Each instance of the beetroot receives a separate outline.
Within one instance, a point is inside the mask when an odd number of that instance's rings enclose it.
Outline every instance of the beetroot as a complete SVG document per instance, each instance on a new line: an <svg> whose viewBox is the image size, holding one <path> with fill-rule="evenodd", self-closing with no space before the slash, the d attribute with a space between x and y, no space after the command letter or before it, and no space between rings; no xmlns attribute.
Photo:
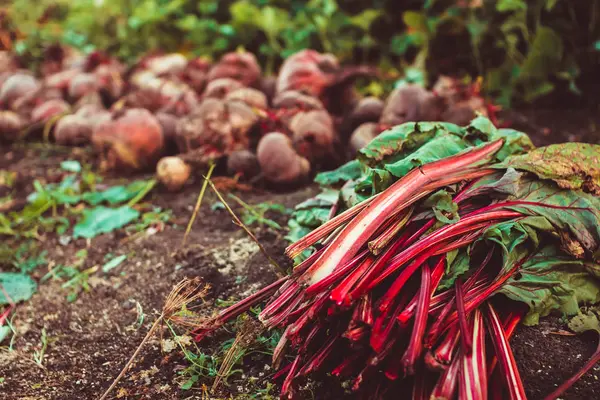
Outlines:
<svg viewBox="0 0 600 400"><path fill-rule="evenodd" d="M237 81L244 86L256 87L260 84L261 74L261 69L254 55L248 52L230 52L221 57L218 63L211 68L208 74L208 80L212 81L223 78L229 78Z"/></svg>
<svg viewBox="0 0 600 400"><path fill-rule="evenodd" d="M369 122L378 122L384 109L384 102L378 98L369 96L362 99L356 104L349 117L353 129L364 123Z"/></svg>
<svg viewBox="0 0 600 400"><path fill-rule="evenodd" d="M177 130L178 118L171 114L164 112L159 112L155 114L155 115L161 126L163 133L165 144L165 154L173 154L177 153L177 134L176 136Z"/></svg>
<svg viewBox="0 0 600 400"><path fill-rule="evenodd" d="M310 170L310 164L308 160L297 153L294 149L290 138L284 134L277 132L272 132L264 136L260 141L257 150L257 157L263 175L266 180L272 183L279 184L292 184L302 182L308 177Z"/></svg>
<svg viewBox="0 0 600 400"><path fill-rule="evenodd" d="M266 110L268 106L267 102L267 98L264 93L256 89L250 88L241 88L230 92L225 96L225 100L237 100L242 102L246 104L251 107L261 110Z"/></svg>
<svg viewBox="0 0 600 400"><path fill-rule="evenodd" d="M158 76L171 74L176 75L182 73L186 67L188 62L185 56L178 53L172 53L168 54L149 57L145 62L143 67Z"/></svg>
<svg viewBox="0 0 600 400"><path fill-rule="evenodd" d="M14 112L10 111L0 111L0 142L8 142L16 140L19 136L20 132L26 127L26 123L24 119L18 114Z"/></svg>
<svg viewBox="0 0 600 400"><path fill-rule="evenodd" d="M96 92L99 88L99 83L97 78L94 74L88 73L80 73L72 78L69 84L68 89L68 94L71 99L77 100L88 94Z"/></svg>
<svg viewBox="0 0 600 400"><path fill-rule="evenodd" d="M41 104L33 109L31 113L31 123L47 123L53 118L57 117L70 111L70 105L63 100L59 99L51 99Z"/></svg>
<svg viewBox="0 0 600 400"><path fill-rule="evenodd" d="M13 103L18 99L39 90L40 86L39 82L31 75L24 73L17 73L12 75L5 80L0 89L0 105L10 108L12 108Z"/></svg>
<svg viewBox="0 0 600 400"><path fill-rule="evenodd" d="M56 125L54 132L54 137L57 144L64 145L82 145L90 142L93 129L92 124L84 118L78 115L67 115L60 119Z"/></svg>
<svg viewBox="0 0 600 400"><path fill-rule="evenodd" d="M300 91L314 97L320 97L332 79L332 74L336 72L339 67L337 60L332 54L322 54L312 50L302 50L287 58L281 67L277 81L276 90L276 94L291 90L295 90Z"/></svg>
<svg viewBox="0 0 600 400"><path fill-rule="evenodd" d="M47 76L44 80L44 86L48 88L52 88L62 90L66 92L70 85L72 80L77 76L81 74L81 71L77 69L69 69Z"/></svg>
<svg viewBox="0 0 600 400"><path fill-rule="evenodd" d="M191 172L191 167L182 160L181 158L168 156L170 157L164 157L157 163L156 174L159 182L165 186L170 191L177 191L181 189L189 179Z"/></svg>
<svg viewBox="0 0 600 400"><path fill-rule="evenodd" d="M57 143L63 145L74 145L74 146L86 144L91 142L91 138L95 127L101 123L111 120L111 113L97 105L89 104L81 107L75 114L62 117L56 125L54 132L54 137Z"/></svg>
<svg viewBox="0 0 600 400"><path fill-rule="evenodd" d="M125 90L125 83L123 80L123 67L117 63L111 63L109 64L103 64L98 66L93 72L97 79L100 90L103 94L105 94L113 101L121 97Z"/></svg>
<svg viewBox="0 0 600 400"><path fill-rule="evenodd" d="M231 152L227 159L227 170L230 175L239 175L245 179L249 179L257 176L260 172L260 167L257 156L249 150L244 149Z"/></svg>
<svg viewBox="0 0 600 400"><path fill-rule="evenodd" d="M189 61L186 67L182 73L182 78L196 93L200 94L204 89L206 85L208 78L208 71L210 70L211 64L208 60L200 57Z"/></svg>
<svg viewBox="0 0 600 400"><path fill-rule="evenodd" d="M142 109L130 109L119 115L114 115L113 119L101 123L96 126L92 135L92 142L95 149L101 156L101 168L106 169L121 168L139 170L153 165L163 152L164 140L162 129L158 121L149 111Z"/></svg>
<svg viewBox="0 0 600 400"><path fill-rule="evenodd" d="M202 147L207 152L221 155L237 149L248 148L250 140L249 133L259 121L259 116L247 105L239 101L226 101L213 98L207 98L201 104L191 115L179 121L177 128L177 143L181 152L185 152Z"/></svg>
<svg viewBox="0 0 600 400"><path fill-rule="evenodd" d="M319 99L295 90L290 90L277 94L273 101L273 107L279 109L279 108L288 109L297 109L305 111L321 109L325 109L324 105Z"/></svg>
<svg viewBox="0 0 600 400"><path fill-rule="evenodd" d="M332 118L326 110L311 110L313 111L301 112L294 115L289 124L290 131L291 129L294 146L298 153L309 160L311 164L328 165L337 162L339 156L334 148L337 143L337 139Z"/></svg>
<svg viewBox="0 0 600 400"><path fill-rule="evenodd" d="M351 150L355 153L366 145L381 132L378 124L374 122L365 122L357 127L352 134L349 142Z"/></svg>
<svg viewBox="0 0 600 400"><path fill-rule="evenodd" d="M441 114L444 108L444 101L437 96L418 85L414 84L407 84L395 89L390 95L387 100L381 116L380 123L389 126L399 125L405 122L432 121L440 120Z"/></svg>
<svg viewBox="0 0 600 400"><path fill-rule="evenodd" d="M242 83L233 79L229 78L221 78L219 79L213 80L208 83L204 92L203 96L207 98L215 98L222 99L229 93L244 87Z"/></svg>

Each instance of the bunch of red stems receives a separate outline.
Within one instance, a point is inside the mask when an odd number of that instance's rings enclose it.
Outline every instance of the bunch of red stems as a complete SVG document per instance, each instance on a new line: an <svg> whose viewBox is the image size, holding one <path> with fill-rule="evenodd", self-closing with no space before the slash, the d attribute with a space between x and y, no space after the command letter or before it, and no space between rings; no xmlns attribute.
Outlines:
<svg viewBox="0 0 600 400"><path fill-rule="evenodd" d="M489 397L524 399L525 393L508 340L526 311L516 303L498 301L494 295L526 259L500 269L494 261L502 257L493 251L480 257L480 263L466 279L458 278L450 288L437 290L445 273L447 252L471 245L489 227L500 222L522 218L522 213L506 208L519 202L494 202L483 205L470 202L469 188L480 178L494 172L486 167L504 143L499 140L473 150L416 168L386 190L339 214L285 250L293 259L309 248L317 249L289 275L280 279L253 295L226 309L198 332L198 339L259 303L267 301L259 317L267 327L284 329L282 337L273 354L274 365L282 366L277 375L284 377L281 397L294 397L296 381L318 370L352 381L352 389L358 391L367 386L367 398L386 398L392 390L409 390L413 399L484 399ZM460 221L435 229L436 218L416 219L414 213L416 202L448 184L460 187L453 199L459 206ZM501 379L490 379L496 373Z"/></svg>

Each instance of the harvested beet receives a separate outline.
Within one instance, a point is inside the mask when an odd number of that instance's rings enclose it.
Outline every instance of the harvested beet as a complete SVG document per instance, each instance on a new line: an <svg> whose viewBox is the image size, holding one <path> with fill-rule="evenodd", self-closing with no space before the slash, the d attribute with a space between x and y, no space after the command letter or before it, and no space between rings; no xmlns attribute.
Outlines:
<svg viewBox="0 0 600 400"><path fill-rule="evenodd" d="M245 179L249 179L257 176L260 172L260 167L257 156L250 151L245 149L231 152L227 159L227 170L230 175L239 175Z"/></svg>
<svg viewBox="0 0 600 400"><path fill-rule="evenodd" d="M289 137L282 133L277 132L273 132L265 135L260 141L257 150L257 157L263 175L266 180L272 183L279 184L290 184L299 183L306 180L310 172L310 164L308 160L297 153L293 147L292 142Z"/></svg>
<svg viewBox="0 0 600 400"><path fill-rule="evenodd" d="M80 73L71 79L68 88L68 94L71 99L76 100L81 98L86 95L96 92L99 88L99 83L97 78L94 74L90 73Z"/></svg>
<svg viewBox="0 0 600 400"><path fill-rule="evenodd" d="M52 118L57 117L70 111L70 105L63 100L59 99L51 99L34 108L31 113L31 123L46 123L52 119Z"/></svg>
<svg viewBox="0 0 600 400"><path fill-rule="evenodd" d="M230 92L225 96L225 100L237 100L242 102L246 104L251 107L261 110L266 110L268 106L267 99L266 95L260 91L256 89L250 88L241 88Z"/></svg>
<svg viewBox="0 0 600 400"><path fill-rule="evenodd" d="M108 64L103 64L97 67L92 73L97 77L99 87L102 94L107 96L112 101L114 101L122 96L125 90L125 83L123 79L123 67L117 63L112 63Z"/></svg>
<svg viewBox="0 0 600 400"><path fill-rule="evenodd" d="M52 88L61 90L66 92L70 85L72 80L83 73L78 69L69 69L47 76L44 80L44 86L48 88Z"/></svg>
<svg viewBox="0 0 600 400"><path fill-rule="evenodd" d="M93 126L90 121L78 115L67 115L60 119L56 125L54 132L54 136L56 143L63 145L72 145L74 146L86 144L90 142L93 131Z"/></svg>
<svg viewBox="0 0 600 400"><path fill-rule="evenodd" d="M485 101L480 97L472 97L472 98L456 103L452 104L443 112L441 117L443 121L450 122L459 125L468 125L470 121L474 119L478 113L484 116L488 116Z"/></svg>
<svg viewBox="0 0 600 400"><path fill-rule="evenodd" d="M249 134L251 130L259 121L259 116L247 105L239 101L226 101L213 98L207 98L201 104L191 115L180 120L177 126L177 143L181 152L185 152L202 147L206 153L212 153L222 155L234 150L248 147L250 141Z"/></svg>
<svg viewBox="0 0 600 400"><path fill-rule="evenodd" d="M444 101L433 93L416 84L407 84L395 89L388 98L382 113L380 121L383 125L392 126L401 124L405 122L430 121L435 121L440 120L442 112L444 108Z"/></svg>
<svg viewBox="0 0 600 400"><path fill-rule="evenodd" d="M322 54L314 50L307 49L298 52L286 59L281 67L277 81L276 90L277 94L291 90L300 91L314 97L320 97L323 93L327 85L329 85L332 79L332 75L339 67L337 60L332 54Z"/></svg>
<svg viewBox="0 0 600 400"><path fill-rule="evenodd" d="M169 53L171 54L152 56L145 61L144 66L149 71L158 76L171 74L176 75L182 73L186 67L188 62L186 57L184 55L177 53Z"/></svg>
<svg viewBox="0 0 600 400"><path fill-rule="evenodd" d="M333 120L327 111L323 110L314 110L295 114L290 121L289 128L292 133L292 137L295 148L300 155L308 159L312 164L327 165L337 162L341 155L336 152L335 145L337 141Z"/></svg>
<svg viewBox="0 0 600 400"><path fill-rule="evenodd" d="M277 94L273 101L273 107L277 109L283 108L284 109L297 109L305 111L322 109L326 109L323 104L319 99L295 90L290 90Z"/></svg>
<svg viewBox="0 0 600 400"><path fill-rule="evenodd" d="M0 142L9 142L13 141L17 139L20 133L26 126L26 121L18 114L14 112L10 111L0 111Z"/></svg>
<svg viewBox="0 0 600 400"><path fill-rule="evenodd" d="M155 114L155 115L160 124L162 128L165 144L165 154L173 154L177 153L177 145L176 140L177 124L179 119L175 116L171 114L164 112L159 112Z"/></svg>
<svg viewBox="0 0 600 400"><path fill-rule="evenodd" d="M102 161L101 165L105 169L125 168L139 170L153 165L161 155L164 145L164 139L162 129L157 119L148 111L144 109L130 109L118 116L114 116L111 120L100 123L95 128L92 135L92 143L97 152L101 155Z"/></svg>
<svg viewBox="0 0 600 400"><path fill-rule="evenodd" d="M350 148L354 154L355 153L366 145L381 132L378 124L374 122L365 122L357 127L352 134L349 142Z"/></svg>
<svg viewBox="0 0 600 400"><path fill-rule="evenodd" d="M14 57L10 52L6 51L0 51L0 71L8 73L11 73L17 70L17 63ZM0 85L2 84L0 80Z"/></svg>
<svg viewBox="0 0 600 400"><path fill-rule="evenodd" d="M369 122L378 122L381 116L384 108L384 103L380 98L370 96L364 98L359 101L350 114L349 118L353 128L355 128L364 123Z"/></svg>
<svg viewBox="0 0 600 400"><path fill-rule="evenodd" d="M156 174L159 182L165 186L170 191L177 191L181 189L189 179L191 172L191 167L182 160L181 158L168 156L161 159L159 161L156 168Z"/></svg>
<svg viewBox="0 0 600 400"><path fill-rule="evenodd" d="M208 78L208 72L211 67L211 63L207 60L200 57L195 59L190 60L182 73L182 77L185 82L195 91L199 94L203 91L206 85Z"/></svg>
<svg viewBox="0 0 600 400"><path fill-rule="evenodd" d="M27 95L38 91L40 87L40 84L36 78L26 73L17 73L12 75L5 80L0 89L0 105L10 108L12 108L13 103L18 99Z"/></svg>
<svg viewBox="0 0 600 400"><path fill-rule="evenodd" d="M272 101L275 96L276 92L277 78L274 76L266 76L261 79L260 85L259 89L265 94L267 98L269 103Z"/></svg>
<svg viewBox="0 0 600 400"><path fill-rule="evenodd" d="M56 125L54 132L54 138L58 144L67 145L74 145L74 146L86 144L91 142L91 138L95 127L104 122L110 121L112 117L111 113L99 105L89 104L79 108L75 114L62 117Z"/></svg>
<svg viewBox="0 0 600 400"><path fill-rule="evenodd" d="M248 52L243 51L241 52L231 52L224 55L221 58L210 70L208 74L208 80L211 81L224 78L229 78L239 82L244 86L259 87L261 76L261 69L254 55Z"/></svg>
<svg viewBox="0 0 600 400"><path fill-rule="evenodd" d="M203 95L206 98L215 98L222 99L229 93L244 87L242 83L233 79L229 78L221 78L219 79L213 80L208 83L204 92Z"/></svg>

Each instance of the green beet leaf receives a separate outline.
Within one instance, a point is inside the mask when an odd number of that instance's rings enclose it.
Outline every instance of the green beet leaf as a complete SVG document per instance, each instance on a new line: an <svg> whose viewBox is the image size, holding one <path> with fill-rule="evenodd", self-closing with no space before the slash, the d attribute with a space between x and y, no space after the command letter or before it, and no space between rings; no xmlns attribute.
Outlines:
<svg viewBox="0 0 600 400"><path fill-rule="evenodd" d="M37 288L36 282L27 275L22 273L0 272L0 283L4 290L0 292L0 305L10 304L12 302L16 303L28 300L35 292Z"/></svg>
<svg viewBox="0 0 600 400"><path fill-rule="evenodd" d="M92 238L104 233L111 232L124 226L135 220L139 217L140 213L128 206L124 206L117 208L109 208L100 206L92 209L87 209L83 211L83 218L74 226L74 238L84 237L85 238Z"/></svg>

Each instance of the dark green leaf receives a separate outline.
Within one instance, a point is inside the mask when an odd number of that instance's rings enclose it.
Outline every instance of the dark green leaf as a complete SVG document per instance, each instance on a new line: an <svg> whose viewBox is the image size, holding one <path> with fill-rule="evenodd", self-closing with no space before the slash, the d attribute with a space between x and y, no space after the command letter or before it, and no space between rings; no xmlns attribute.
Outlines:
<svg viewBox="0 0 600 400"><path fill-rule="evenodd" d="M0 283L4 290L0 290L0 305L10 304L11 302L16 303L27 300L35 293L37 286L35 282L27 274L4 272L0 272Z"/></svg>
<svg viewBox="0 0 600 400"><path fill-rule="evenodd" d="M82 237L87 238L92 238L103 233L107 233L122 227L137 219L141 213L127 206L123 206L118 208L108 208L100 206L92 209L87 209L83 211L83 219L76 224L74 228L74 238Z"/></svg>

